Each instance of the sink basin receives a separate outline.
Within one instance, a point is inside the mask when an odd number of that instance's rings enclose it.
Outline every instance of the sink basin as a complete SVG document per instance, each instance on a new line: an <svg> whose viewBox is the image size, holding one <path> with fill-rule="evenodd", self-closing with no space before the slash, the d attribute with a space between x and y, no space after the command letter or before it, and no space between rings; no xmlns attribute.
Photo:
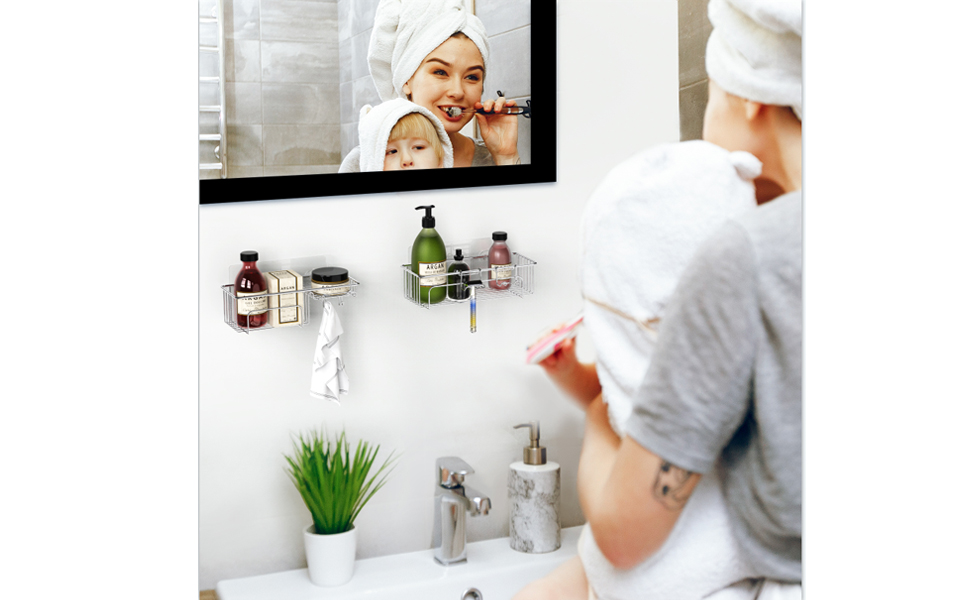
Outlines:
<svg viewBox="0 0 970 600"><path fill-rule="evenodd" d="M461 600L466 589L476 588L481 592L483 600L508 600L528 583L544 576L577 553L576 547L582 526L562 529L562 546L558 551L542 554L526 554L514 551L509 546L509 537L470 543L466 546L468 559L466 563L446 567L435 563L432 549L408 553L357 560L353 578L348 584L336 587L318 587L310 582L306 568L265 575L220 581L215 588L220 600L337 600L355 598L393 598L397 600Z"/></svg>

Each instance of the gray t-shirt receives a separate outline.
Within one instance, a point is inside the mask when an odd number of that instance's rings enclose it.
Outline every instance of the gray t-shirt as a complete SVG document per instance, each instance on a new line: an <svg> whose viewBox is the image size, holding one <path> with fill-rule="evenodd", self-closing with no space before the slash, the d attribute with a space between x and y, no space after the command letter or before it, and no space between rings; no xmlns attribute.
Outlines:
<svg viewBox="0 0 970 600"><path fill-rule="evenodd" d="M474 167L479 166L494 166L495 162L484 143L478 140L473 139L475 146L475 151L472 162L470 166ZM356 145L347 155L342 162L338 170L338 173L360 172L360 147Z"/></svg>
<svg viewBox="0 0 970 600"><path fill-rule="evenodd" d="M634 400L634 411L628 425L628 434L645 448L679 468L706 474L716 466L739 543L748 561L765 577L786 581L801 581L802 383L802 254L801 191L777 198L728 223L702 246L682 276L660 328L657 351Z"/></svg>

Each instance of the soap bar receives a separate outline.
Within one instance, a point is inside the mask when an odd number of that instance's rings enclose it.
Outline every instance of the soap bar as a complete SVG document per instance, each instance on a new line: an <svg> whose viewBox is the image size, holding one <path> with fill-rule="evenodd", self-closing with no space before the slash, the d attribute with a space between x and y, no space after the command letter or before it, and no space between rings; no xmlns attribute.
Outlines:
<svg viewBox="0 0 970 600"><path fill-rule="evenodd" d="M269 296L269 302L270 326L275 327L299 325L303 322L304 301L302 292L277 296ZM302 288L302 277L293 271L289 270L267 272L265 277L269 293L290 292L288 291L299 292Z"/></svg>
<svg viewBox="0 0 970 600"><path fill-rule="evenodd" d="M508 489L510 504L510 545L513 550L528 553L543 553L555 551L561 547L560 500L560 469L557 463L551 462L541 465L527 465L520 461L512 464L509 470Z"/></svg>

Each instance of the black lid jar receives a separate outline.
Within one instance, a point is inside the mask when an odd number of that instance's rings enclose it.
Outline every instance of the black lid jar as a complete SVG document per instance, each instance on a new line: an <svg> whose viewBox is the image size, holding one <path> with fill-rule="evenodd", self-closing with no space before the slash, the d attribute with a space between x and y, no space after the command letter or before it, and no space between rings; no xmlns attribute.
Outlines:
<svg viewBox="0 0 970 600"><path fill-rule="evenodd" d="M340 267L320 267L312 271L311 276L311 284L315 294L320 295L339 295L346 294L350 288L346 285L349 281L349 273L347 269Z"/></svg>

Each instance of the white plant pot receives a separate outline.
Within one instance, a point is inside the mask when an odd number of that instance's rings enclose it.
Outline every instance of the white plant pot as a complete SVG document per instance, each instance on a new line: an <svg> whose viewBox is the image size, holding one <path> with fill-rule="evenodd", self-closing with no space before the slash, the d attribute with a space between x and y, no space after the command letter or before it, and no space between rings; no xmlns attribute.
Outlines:
<svg viewBox="0 0 970 600"><path fill-rule="evenodd" d="M355 564L357 536L355 526L346 532L335 534L317 534L314 525L311 524L304 532L305 550L309 576L312 583L319 586L337 586L347 583L352 578Z"/></svg>

